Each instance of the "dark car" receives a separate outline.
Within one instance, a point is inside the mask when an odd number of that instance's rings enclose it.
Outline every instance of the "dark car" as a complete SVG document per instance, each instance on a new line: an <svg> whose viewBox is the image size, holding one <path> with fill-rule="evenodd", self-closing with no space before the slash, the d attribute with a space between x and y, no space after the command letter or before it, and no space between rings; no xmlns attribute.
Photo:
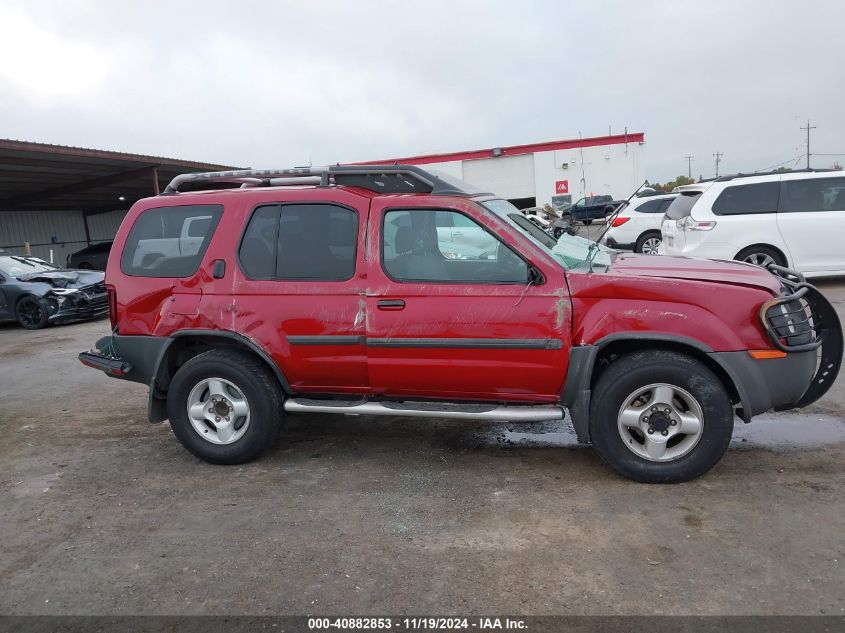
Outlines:
<svg viewBox="0 0 845 633"><path fill-rule="evenodd" d="M582 198L564 212L570 215L572 219L580 221L587 225L591 224L593 220L603 219L615 210L621 204L625 202L624 200L615 200L609 195L601 195Z"/></svg>
<svg viewBox="0 0 845 633"><path fill-rule="evenodd" d="M94 244L68 255L67 260L67 268L73 268L91 270L100 270L104 271L106 266L112 245L112 241L102 242L103 243Z"/></svg>
<svg viewBox="0 0 845 633"><path fill-rule="evenodd" d="M61 269L35 257L8 255L0 255L0 321L16 320L26 329L39 329L50 323L57 323L88 319L104 315L108 312L108 301L103 272L90 270Z"/></svg>

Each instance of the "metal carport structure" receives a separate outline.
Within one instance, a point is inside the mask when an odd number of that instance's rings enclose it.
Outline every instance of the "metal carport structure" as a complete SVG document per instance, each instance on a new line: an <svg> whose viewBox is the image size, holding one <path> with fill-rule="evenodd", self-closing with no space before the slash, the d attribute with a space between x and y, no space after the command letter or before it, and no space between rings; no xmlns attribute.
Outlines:
<svg viewBox="0 0 845 633"><path fill-rule="evenodd" d="M111 239L126 211L138 199L154 195L174 177L182 173L227 170L234 166L127 153L5 139L0 139L0 249L22 254L27 247L36 256L48 258L51 250L60 250L61 260L71 250L75 250L93 242Z"/></svg>

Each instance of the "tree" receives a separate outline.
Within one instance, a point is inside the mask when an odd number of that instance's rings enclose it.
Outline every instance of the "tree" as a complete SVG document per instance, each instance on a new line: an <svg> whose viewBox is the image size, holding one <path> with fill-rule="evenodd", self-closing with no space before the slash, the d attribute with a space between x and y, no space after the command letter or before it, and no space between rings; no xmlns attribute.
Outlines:
<svg viewBox="0 0 845 633"><path fill-rule="evenodd" d="M684 175L680 175L675 179L662 185L658 183L648 184L649 186L657 191L670 192L676 187L695 183L696 179L691 179Z"/></svg>

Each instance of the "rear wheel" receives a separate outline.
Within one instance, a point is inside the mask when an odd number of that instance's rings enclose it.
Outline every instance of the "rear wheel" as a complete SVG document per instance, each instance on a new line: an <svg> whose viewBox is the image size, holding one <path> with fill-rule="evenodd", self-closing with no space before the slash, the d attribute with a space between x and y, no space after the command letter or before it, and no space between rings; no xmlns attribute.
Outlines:
<svg viewBox="0 0 845 633"><path fill-rule="evenodd" d="M42 328L46 326L48 322L48 314L44 305L36 298L31 296L27 296L19 300L16 307L16 316L19 323L24 328L33 330Z"/></svg>
<svg viewBox="0 0 845 633"><path fill-rule="evenodd" d="M645 233L639 237L635 245L635 252L645 254L658 254L658 250L662 243L662 236L660 232L656 231L651 231Z"/></svg>
<svg viewBox="0 0 845 633"><path fill-rule="evenodd" d="M737 254L734 259L740 261L751 263L766 268L771 264L775 264L781 266L786 266L787 263L783 255L773 248L765 245L756 245L744 249Z"/></svg>
<svg viewBox="0 0 845 633"><path fill-rule="evenodd" d="M591 439L603 460L620 474L643 483L673 483L691 480L707 472L720 460L729 445L733 428L733 411L729 396L720 380L702 363L685 355L668 351L648 351L626 355L613 362L600 376L593 392L590 425Z"/></svg>
<svg viewBox="0 0 845 633"><path fill-rule="evenodd" d="M584 221L583 219L583 223L588 226L592 224L593 220L591 219L585 219Z"/></svg>
<svg viewBox="0 0 845 633"><path fill-rule="evenodd" d="M199 458L214 464L238 464L252 460L275 442L281 425L283 398L276 378L266 365L248 353L226 350L211 350L189 360L178 370L171 383L167 399L168 416L175 435L182 445Z"/></svg>

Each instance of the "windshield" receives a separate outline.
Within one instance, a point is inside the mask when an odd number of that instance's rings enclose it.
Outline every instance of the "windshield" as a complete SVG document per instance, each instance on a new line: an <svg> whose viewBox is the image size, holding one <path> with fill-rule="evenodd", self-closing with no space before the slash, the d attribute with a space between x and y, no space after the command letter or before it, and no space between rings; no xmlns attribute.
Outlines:
<svg viewBox="0 0 845 633"><path fill-rule="evenodd" d="M7 277L16 277L34 273L38 273L57 269L56 267L44 261L37 258L24 256L0 256L0 273Z"/></svg>
<svg viewBox="0 0 845 633"><path fill-rule="evenodd" d="M505 220L524 234L536 245L548 254L566 270L607 271L612 261L612 255L613 251L591 240L564 233L558 241L529 220L513 205L508 201L497 199L481 202L483 206Z"/></svg>

